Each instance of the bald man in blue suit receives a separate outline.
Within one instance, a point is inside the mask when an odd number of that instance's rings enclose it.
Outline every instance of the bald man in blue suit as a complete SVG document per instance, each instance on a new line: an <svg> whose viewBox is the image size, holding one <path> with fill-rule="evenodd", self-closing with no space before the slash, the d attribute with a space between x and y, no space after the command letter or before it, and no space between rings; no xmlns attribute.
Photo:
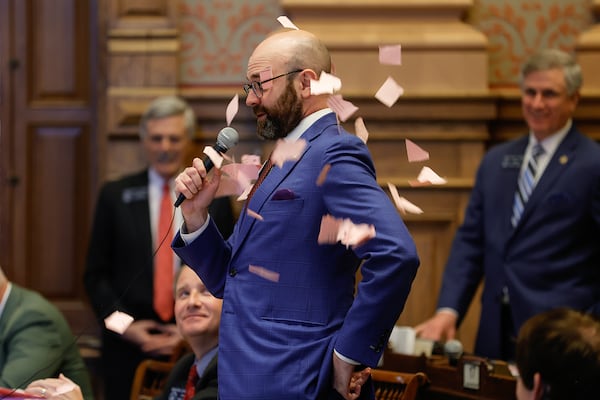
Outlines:
<svg viewBox="0 0 600 400"><path fill-rule="evenodd" d="M516 335L521 325L533 315L560 306L566 306L600 316L600 146L579 132L572 121L582 81L580 67L570 55L557 50L545 50L535 54L524 65L521 73L522 111L530 130L529 135L492 148L484 158L477 173L476 181L463 223L457 232L445 271L436 314L415 329L420 336L437 340L454 338L456 328L464 316L481 280L484 284L480 322L475 349L476 354L498 359L513 360ZM536 145L542 146L543 152L538 158L533 190L520 214L520 218L515 218L514 207L519 177L523 173Z"/></svg>
<svg viewBox="0 0 600 400"><path fill-rule="evenodd" d="M380 359L392 329L403 308L419 264L414 243L397 211L377 182L373 163L366 145L339 126L335 114L327 106L327 95L310 95L310 81L319 79L321 71L330 72L331 62L327 49L315 36L302 30L276 32L258 45L249 61L246 105L252 107L257 119L259 136L269 140L306 140L306 147L298 160L273 167L244 206L264 217L262 222L244 212L236 224L233 235L225 242L206 212L219 182L219 173L209 178L199 159L176 178L176 187L188 199L181 205L185 223L172 245L177 254L196 270L212 293L224 299L219 342L219 399L343 399L374 398L366 367L375 367ZM374 225L376 236L358 246L347 247L339 243L319 245L318 239L322 217L329 214L336 218L347 218L356 224ZM326 165L331 167L322 185L315 184ZM360 265L362 277L355 294L355 276ZM261 73L271 70L272 78L261 80Z"/></svg>

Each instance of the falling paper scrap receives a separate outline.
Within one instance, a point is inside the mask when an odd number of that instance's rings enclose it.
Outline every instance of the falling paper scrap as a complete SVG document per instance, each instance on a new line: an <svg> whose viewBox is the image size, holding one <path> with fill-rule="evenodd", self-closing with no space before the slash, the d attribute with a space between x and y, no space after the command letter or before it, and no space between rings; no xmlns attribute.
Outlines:
<svg viewBox="0 0 600 400"><path fill-rule="evenodd" d="M250 265L249 266L249 272L253 273L267 280L274 282L278 282L280 278L280 274L278 272L272 271L260 266Z"/></svg>
<svg viewBox="0 0 600 400"><path fill-rule="evenodd" d="M405 142L408 160L410 162L414 162L425 161L429 159L429 153L417 145L409 139L405 139Z"/></svg>
<svg viewBox="0 0 600 400"><path fill-rule="evenodd" d="M407 200L403 197L399 196L398 190L397 190L396 186L388 182L388 187L393 199L396 206L400 212L404 215L407 213L418 214L422 214L424 211L417 206Z"/></svg>
<svg viewBox="0 0 600 400"><path fill-rule="evenodd" d="M423 167L421 171L418 176L416 181L414 180L409 181L410 186L419 186L436 185L440 185L448 183L444 178L442 178L434 172L431 168L427 167Z"/></svg>
<svg viewBox="0 0 600 400"><path fill-rule="evenodd" d="M355 132L357 137L359 137L366 145L369 135L369 133L365 125L362 117L358 117L355 121Z"/></svg>
<svg viewBox="0 0 600 400"><path fill-rule="evenodd" d="M300 139L293 141L287 141L279 138L271 155L271 161L281 169L286 161L297 161L301 156L306 146L306 142L304 139Z"/></svg>
<svg viewBox="0 0 600 400"><path fill-rule="evenodd" d="M261 215L254 211L248 208L247 211L247 215L260 221L264 221L264 219Z"/></svg>
<svg viewBox="0 0 600 400"><path fill-rule="evenodd" d="M375 98L388 107L392 107L399 97L404 93L404 89L399 85L396 82L392 77L388 77L384 83L376 93Z"/></svg>
<svg viewBox="0 0 600 400"><path fill-rule="evenodd" d="M125 313L119 311L115 311L110 315L106 318L104 320L106 328L122 335L125 331L133 321L134 319L133 317Z"/></svg>
<svg viewBox="0 0 600 400"><path fill-rule="evenodd" d="M238 94L235 94L231 101L229 103L226 109L226 118L227 126L230 126L234 118L238 111L239 105L239 98Z"/></svg>
<svg viewBox="0 0 600 400"><path fill-rule="evenodd" d="M349 219L337 219L329 214L322 217L319 235L317 240L319 244L331 244L339 242L347 247L351 246L356 247L361 245L376 235L375 229L373 225L363 224L355 224Z"/></svg>
<svg viewBox="0 0 600 400"><path fill-rule="evenodd" d="M316 181L316 185L318 186L322 186L325 181L327 175L331 167L331 164L326 164L322 169L320 172L318 177Z"/></svg>
<svg viewBox="0 0 600 400"><path fill-rule="evenodd" d="M287 16L281 16L277 18L277 21L285 28L295 29L298 30L298 27L294 24L291 21Z"/></svg>
<svg viewBox="0 0 600 400"><path fill-rule="evenodd" d="M402 65L401 54L401 45L383 45L379 46L379 60L380 64L389 65Z"/></svg>
<svg viewBox="0 0 600 400"><path fill-rule="evenodd" d="M226 164L221 167L222 174L219 186L215 195L215 197L219 197L235 195L238 196L242 194L257 178L260 167L260 164L248 163L241 162L241 164L237 163ZM241 160L245 160L243 156Z"/></svg>
<svg viewBox="0 0 600 400"><path fill-rule="evenodd" d="M310 79L310 87L311 95L330 94L340 90L342 85L341 80L337 77L322 70L319 80Z"/></svg>
<svg viewBox="0 0 600 400"><path fill-rule="evenodd" d="M247 199L250 192L252 190L253 184L249 185L248 185L236 200L239 201L243 201Z"/></svg>
<svg viewBox="0 0 600 400"><path fill-rule="evenodd" d="M358 109L355 105L348 101L344 100L340 94L336 94L329 97L327 101L328 105L337 115L339 119L344 123L351 115L355 113Z"/></svg>
<svg viewBox="0 0 600 400"><path fill-rule="evenodd" d="M223 161L223 157L212 147L207 145L204 149L203 153L207 155L210 159L215 167L220 170Z"/></svg>

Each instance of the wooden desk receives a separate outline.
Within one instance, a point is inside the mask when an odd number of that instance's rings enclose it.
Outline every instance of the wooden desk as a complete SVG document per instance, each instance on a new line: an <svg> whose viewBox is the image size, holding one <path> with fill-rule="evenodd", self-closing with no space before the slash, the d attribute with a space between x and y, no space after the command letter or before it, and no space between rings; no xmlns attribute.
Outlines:
<svg viewBox="0 0 600 400"><path fill-rule="evenodd" d="M450 365L446 357L440 356L411 356L398 354L387 351L384 354L382 369L415 373L421 371L427 375L429 383L422 391L420 398L424 400L474 399L481 400L512 400L516 399L515 395L516 379L511 375L505 362L497 361L492 362L483 358L465 355L459 359L456 366Z"/></svg>

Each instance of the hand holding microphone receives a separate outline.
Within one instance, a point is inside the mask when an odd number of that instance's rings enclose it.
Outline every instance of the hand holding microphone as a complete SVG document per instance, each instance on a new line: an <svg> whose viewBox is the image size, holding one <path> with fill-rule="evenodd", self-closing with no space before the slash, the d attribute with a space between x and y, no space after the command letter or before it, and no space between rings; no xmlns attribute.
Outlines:
<svg viewBox="0 0 600 400"><path fill-rule="evenodd" d="M233 147L238 143L239 139L239 135L237 131L233 128L229 127L224 127L218 134L216 142L213 146L213 149L220 153L226 153L229 149ZM209 172L214 166L213 162L209 157L205 155L202 160L206 172ZM174 205L175 207L179 207L186 198L184 194L180 193Z"/></svg>

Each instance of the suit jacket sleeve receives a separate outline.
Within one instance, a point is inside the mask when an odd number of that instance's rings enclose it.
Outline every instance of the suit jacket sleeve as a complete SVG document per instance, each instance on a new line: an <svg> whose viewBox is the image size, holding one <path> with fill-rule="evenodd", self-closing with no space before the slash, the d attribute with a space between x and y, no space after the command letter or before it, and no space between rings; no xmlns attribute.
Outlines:
<svg viewBox="0 0 600 400"><path fill-rule="evenodd" d="M419 261L413 240L393 203L378 184L370 155L364 143L354 135L338 135L332 142L325 152L321 167L332 165L322 186L325 205L330 214L337 218L348 218L355 224L373 225L376 231L376 236L363 244L352 248L355 255L362 262L360 269L362 278L351 306L347 313L333 347L345 356L372 367L376 366L386 345L391 331L404 307L419 265Z"/></svg>
<svg viewBox="0 0 600 400"><path fill-rule="evenodd" d="M10 296L8 301L14 301L17 308L12 311L8 302L2 318L2 322L0 342L2 347L0 361L0 386L12 388L24 388L33 380L51 377L59 370L68 347L75 345L74 340L70 342L66 341L55 321L47 311L46 305L39 301L37 296L27 297L27 305L21 301L22 296L27 294L20 291L19 287L13 286Z"/></svg>

